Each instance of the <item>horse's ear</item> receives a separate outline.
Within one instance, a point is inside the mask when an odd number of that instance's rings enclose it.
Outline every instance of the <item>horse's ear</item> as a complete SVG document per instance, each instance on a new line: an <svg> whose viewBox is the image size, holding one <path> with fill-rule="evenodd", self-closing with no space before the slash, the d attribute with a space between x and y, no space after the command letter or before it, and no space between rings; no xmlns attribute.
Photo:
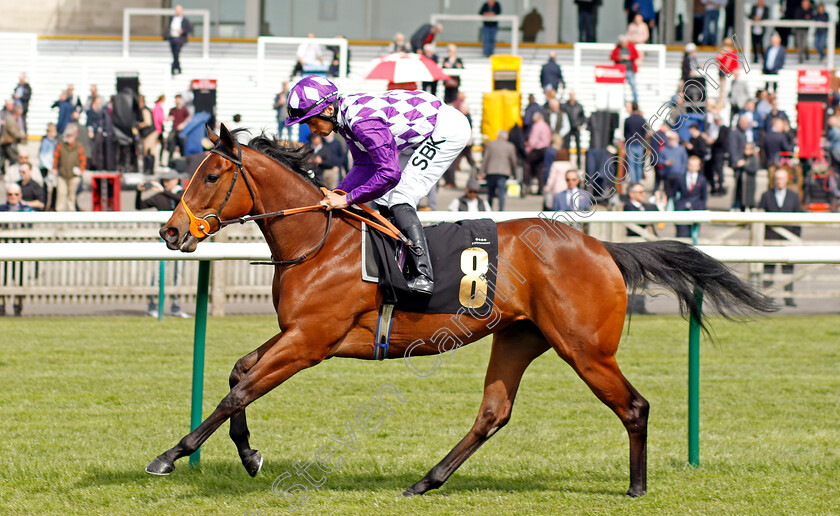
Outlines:
<svg viewBox="0 0 840 516"><path fill-rule="evenodd" d="M205 124L206 130L207 135L211 142L215 145L219 138L219 136L217 135L209 124Z"/></svg>
<svg viewBox="0 0 840 516"><path fill-rule="evenodd" d="M234 151L237 147L238 143L233 137L225 125L222 123L220 126L220 138L223 145L224 145L229 149Z"/></svg>

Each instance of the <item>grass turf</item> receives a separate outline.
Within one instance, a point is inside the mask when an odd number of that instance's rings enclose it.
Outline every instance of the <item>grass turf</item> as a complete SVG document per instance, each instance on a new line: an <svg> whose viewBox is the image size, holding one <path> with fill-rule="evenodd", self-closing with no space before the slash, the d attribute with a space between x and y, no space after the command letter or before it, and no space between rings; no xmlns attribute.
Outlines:
<svg viewBox="0 0 840 516"><path fill-rule="evenodd" d="M442 358L437 373L424 379L411 374L400 359L379 363L335 359L299 374L248 408L252 445L266 457L262 473L252 480L241 467L225 423L202 447L201 468L191 469L184 458L170 477L152 477L142 471L148 462L188 432L193 321L170 319L161 324L141 318L5 318L0 339L0 373L4 386L0 402L0 513L123 514L283 514L297 497L282 500L272 495L272 481L289 471L293 476L277 485L292 486L296 461L310 461L321 446L334 443L344 463L319 488L309 487L306 500L295 514L819 514L840 513L840 329L837 317L778 317L747 324L715 321L717 346L704 341L701 358L701 467L686 465L687 323L675 317L636 317L620 348L619 361L626 376L651 403L648 452L648 495L636 500L623 495L629 484L627 438L621 423L552 351L537 360L525 373L511 422L468 460L441 489L421 497L403 498L401 491L422 477L470 428L480 401L490 341L473 344ZM231 317L209 321L204 406L206 416L227 391L227 377L235 361L276 332L271 317ZM393 402L376 430L367 434L355 426L355 415L386 382L399 388L406 403ZM346 422L355 427L356 451L331 441L331 435L347 436ZM434 357L417 360L417 367L430 367Z"/></svg>

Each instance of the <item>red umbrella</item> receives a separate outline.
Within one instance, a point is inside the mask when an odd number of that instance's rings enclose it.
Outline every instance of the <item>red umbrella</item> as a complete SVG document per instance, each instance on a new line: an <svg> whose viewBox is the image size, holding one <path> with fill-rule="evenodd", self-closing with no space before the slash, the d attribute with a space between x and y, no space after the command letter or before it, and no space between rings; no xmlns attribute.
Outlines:
<svg viewBox="0 0 840 516"><path fill-rule="evenodd" d="M418 54L394 53L375 59L365 79L383 79L393 83L427 82L450 79L435 62L428 58Z"/></svg>

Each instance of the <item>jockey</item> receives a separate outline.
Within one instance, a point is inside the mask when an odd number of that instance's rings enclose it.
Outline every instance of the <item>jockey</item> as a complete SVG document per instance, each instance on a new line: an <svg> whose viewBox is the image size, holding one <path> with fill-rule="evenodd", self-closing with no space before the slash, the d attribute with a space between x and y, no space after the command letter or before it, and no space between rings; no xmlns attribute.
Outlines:
<svg viewBox="0 0 840 516"><path fill-rule="evenodd" d="M321 203L329 209L340 209L351 205L374 201L382 208L390 210L396 226L415 244L410 253L418 274L407 281L411 291L429 294L433 293L434 279L426 238L416 212L417 204L431 189L471 139L471 128L465 115L427 92L398 90L375 94L338 95L337 87L327 79L317 76L308 76L301 79L289 92L287 125L307 123L312 132L326 136L335 130L346 140L355 164L338 186L346 195L330 192Z"/></svg>

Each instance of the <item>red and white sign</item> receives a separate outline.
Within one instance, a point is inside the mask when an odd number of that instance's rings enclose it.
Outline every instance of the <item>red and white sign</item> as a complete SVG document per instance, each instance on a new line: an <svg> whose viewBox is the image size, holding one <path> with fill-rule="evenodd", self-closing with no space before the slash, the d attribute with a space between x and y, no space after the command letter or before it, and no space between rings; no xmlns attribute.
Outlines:
<svg viewBox="0 0 840 516"><path fill-rule="evenodd" d="M625 65L595 65L595 82L601 84L622 84L625 82L626 74L626 69Z"/></svg>
<svg viewBox="0 0 840 516"><path fill-rule="evenodd" d="M803 94L828 94L830 91L830 72L827 70L799 70L798 76L797 87L798 93Z"/></svg>
<svg viewBox="0 0 840 516"><path fill-rule="evenodd" d="M191 81L191 90L217 90L217 81L208 79L196 79Z"/></svg>

